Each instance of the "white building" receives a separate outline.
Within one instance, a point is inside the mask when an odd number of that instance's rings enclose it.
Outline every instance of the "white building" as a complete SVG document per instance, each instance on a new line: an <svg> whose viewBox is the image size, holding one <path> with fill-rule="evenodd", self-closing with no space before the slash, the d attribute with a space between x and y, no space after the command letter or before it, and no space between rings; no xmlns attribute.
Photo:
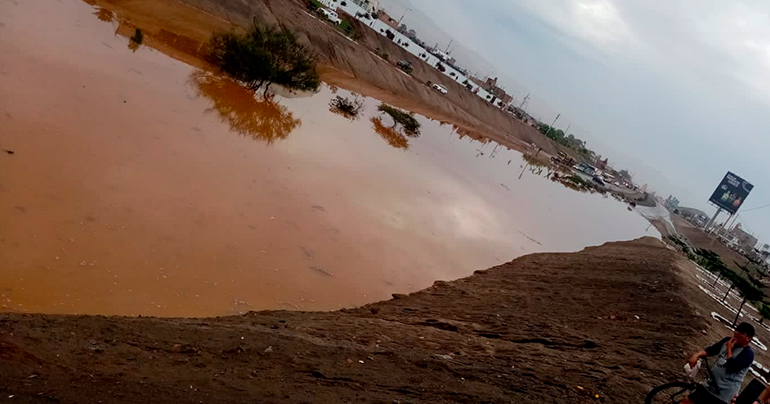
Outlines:
<svg viewBox="0 0 770 404"><path fill-rule="evenodd" d="M469 87L469 90L480 98L486 101L491 102L495 97L491 94L470 80L467 76L443 62L409 38L378 19L370 18L365 18L370 12L379 9L379 0L318 0L324 5L334 10L338 8L357 19L374 30L381 35L388 37L387 32L390 31L394 36L391 42L393 42L427 63L461 85ZM439 67L443 67L443 71Z"/></svg>

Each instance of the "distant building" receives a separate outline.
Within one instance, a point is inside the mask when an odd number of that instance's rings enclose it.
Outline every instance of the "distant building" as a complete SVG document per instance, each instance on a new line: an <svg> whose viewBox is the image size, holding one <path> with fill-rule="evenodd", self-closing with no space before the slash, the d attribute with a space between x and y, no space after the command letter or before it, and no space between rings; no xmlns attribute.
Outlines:
<svg viewBox="0 0 770 404"><path fill-rule="evenodd" d="M737 223L730 232L734 237L738 245L748 250L752 249L757 245L758 239L749 233L742 229L741 223Z"/></svg>
<svg viewBox="0 0 770 404"><path fill-rule="evenodd" d="M664 205L664 206L670 210L677 209L680 203L680 202L677 198L672 195L668 195L670 196L665 200Z"/></svg>
<svg viewBox="0 0 770 404"><path fill-rule="evenodd" d="M607 170L608 166L608 158L603 159L602 161L601 156L597 156L596 160L594 163L597 169L602 170Z"/></svg>
<svg viewBox="0 0 770 404"><path fill-rule="evenodd" d="M398 21L393 19L392 17L383 10L380 10L378 14L378 19L384 23L392 28L397 30L398 28Z"/></svg>
<svg viewBox="0 0 770 404"><path fill-rule="evenodd" d="M471 77L470 80L483 89L489 94L487 101L491 102L494 104L502 103L501 107L507 107L514 98L497 85L498 81L498 78L487 78L486 82L474 77Z"/></svg>
<svg viewBox="0 0 770 404"><path fill-rule="evenodd" d="M362 8L367 12L369 13L373 13L380 9L379 0L352 0L353 2Z"/></svg>

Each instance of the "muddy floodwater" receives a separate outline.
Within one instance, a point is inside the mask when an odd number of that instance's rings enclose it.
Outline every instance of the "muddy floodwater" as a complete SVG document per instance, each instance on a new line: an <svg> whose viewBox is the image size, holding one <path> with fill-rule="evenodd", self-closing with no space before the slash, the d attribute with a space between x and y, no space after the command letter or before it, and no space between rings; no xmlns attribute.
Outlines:
<svg viewBox="0 0 770 404"><path fill-rule="evenodd" d="M576 192L544 178L540 170L525 166L520 153L459 133L455 128L417 116L422 126L420 136L407 136L376 110L379 101L366 98L364 113L355 121L330 111L329 102L335 95L350 96L346 91L326 87L313 96L277 96L272 101L254 97L233 82L209 72L184 56L197 51L201 45L162 29L145 30L137 42L135 28L118 13L76 0L0 0L0 187L0 311L177 316L225 315L258 309L328 310L367 303L427 287L434 281L458 278L534 251L575 251L590 245L653 234L643 218L612 198Z"/></svg>

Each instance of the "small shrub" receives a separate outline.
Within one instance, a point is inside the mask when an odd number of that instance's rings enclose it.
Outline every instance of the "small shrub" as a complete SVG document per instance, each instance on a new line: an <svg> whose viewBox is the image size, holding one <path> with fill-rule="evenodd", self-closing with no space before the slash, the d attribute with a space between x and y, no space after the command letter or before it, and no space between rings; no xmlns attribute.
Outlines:
<svg viewBox="0 0 770 404"><path fill-rule="evenodd" d="M210 58L213 63L230 76L255 91L265 85L265 94L272 83L281 85L291 90L302 90L317 91L320 84L315 57L307 47L299 42L295 34L285 29L278 29L271 27L262 28L254 24L246 34L237 34L233 32L216 34L212 37Z"/></svg>
<svg viewBox="0 0 770 404"><path fill-rule="evenodd" d="M409 113L385 104L380 104L378 111L386 113L392 117L396 123L401 125L406 133L413 136L418 136L419 134L420 123L415 119L413 113Z"/></svg>
<svg viewBox="0 0 770 404"><path fill-rule="evenodd" d="M343 32L348 36L353 39L355 40L360 39L360 34L355 28L348 20L344 19L342 19L342 20L338 27Z"/></svg>
<svg viewBox="0 0 770 404"><path fill-rule="evenodd" d="M134 52L139 48L143 41L143 34L141 30L142 29L136 28L133 36L129 38L129 42L128 47L130 49Z"/></svg>
<svg viewBox="0 0 770 404"><path fill-rule="evenodd" d="M316 11L318 9L323 7L323 5L317 0L307 0L306 3L308 10L312 11Z"/></svg>
<svg viewBox="0 0 770 404"><path fill-rule="evenodd" d="M363 109L365 103L356 94L352 99L345 97L337 96L330 101L329 105L332 112L337 113L351 120L356 120Z"/></svg>

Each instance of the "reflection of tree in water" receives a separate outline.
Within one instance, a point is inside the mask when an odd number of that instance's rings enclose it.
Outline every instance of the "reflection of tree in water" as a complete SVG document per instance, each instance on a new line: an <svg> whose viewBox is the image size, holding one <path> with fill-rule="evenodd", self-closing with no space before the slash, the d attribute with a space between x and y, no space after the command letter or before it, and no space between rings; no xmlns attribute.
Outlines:
<svg viewBox="0 0 770 404"><path fill-rule="evenodd" d="M129 38L128 48L134 52L139 49L143 41L143 34L141 30L142 29L136 28L135 31L134 35Z"/></svg>
<svg viewBox="0 0 770 404"><path fill-rule="evenodd" d="M214 105L206 111L216 111L222 121L229 124L233 130L241 135L264 141L270 144L276 140L282 140L287 138L289 134L301 124L300 119L294 119L293 114L270 97L257 99L254 92L226 77L198 70L191 74L191 82L195 84L198 95L206 97L212 101Z"/></svg>
<svg viewBox="0 0 770 404"><path fill-rule="evenodd" d="M592 182L584 179L580 176L567 169L559 168L554 169L551 165L547 164L533 156L523 153L522 158L526 163L523 167L522 174L527 171L534 175L540 176L545 173L545 178L558 183L569 189L583 193L588 193L593 194L598 192L603 193L595 188Z"/></svg>
<svg viewBox="0 0 770 404"><path fill-rule="evenodd" d="M390 146L406 150L409 146L407 137L394 127L390 127L383 125L381 118L377 117L371 118L375 132L381 136Z"/></svg>
<svg viewBox="0 0 770 404"><path fill-rule="evenodd" d="M106 9L102 7L98 7L96 11L93 13L100 21L109 23L115 21L116 18L114 13L110 10Z"/></svg>
<svg viewBox="0 0 770 404"><path fill-rule="evenodd" d="M593 193L597 192L591 183L583 179L579 175L575 174L568 175L555 171L551 172L549 168L549 173L545 176L555 182L557 182L570 189L584 193Z"/></svg>

